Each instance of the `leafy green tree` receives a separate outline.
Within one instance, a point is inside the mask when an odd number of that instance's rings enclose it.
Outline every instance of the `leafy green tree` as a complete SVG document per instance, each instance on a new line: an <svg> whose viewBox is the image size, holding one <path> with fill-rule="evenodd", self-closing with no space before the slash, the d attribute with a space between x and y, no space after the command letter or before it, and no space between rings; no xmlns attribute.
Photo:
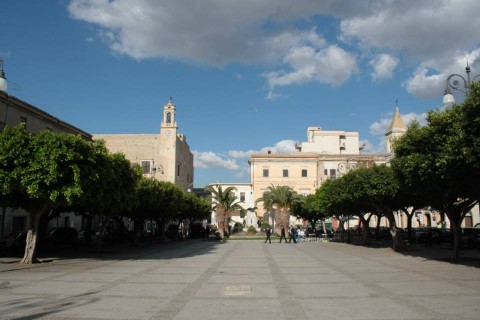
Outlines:
<svg viewBox="0 0 480 320"><path fill-rule="evenodd" d="M328 180L316 191L316 201L321 208L341 221L341 217L357 216L361 220L363 235L363 239L365 243L369 243L369 233L368 222L364 217L369 210L364 201L360 200L363 195L365 185L363 186L361 176L356 170L350 172L338 179L332 180ZM341 225L341 231L343 228L343 221Z"/></svg>
<svg viewBox="0 0 480 320"><path fill-rule="evenodd" d="M479 136L471 135L478 133L480 119L478 111L472 108L478 107L478 101L480 97L478 86L475 85L464 106L455 105L450 109L429 111L427 117L427 125L423 127L414 122L403 136L394 143L395 157L392 162L392 167L399 180L404 186L422 198L433 207L445 213L450 220L454 241L453 258L458 259L459 253L460 227L464 217L478 201L479 180L480 174L478 162L479 158L478 146L480 146Z"/></svg>
<svg viewBox="0 0 480 320"><path fill-rule="evenodd" d="M153 221L157 222L160 240L164 240L165 234L164 232L167 222L176 219L180 219L179 213L183 207L184 199L184 193L178 186L170 182L162 181L147 177L141 177L136 186L136 190L138 201L134 207L130 211L130 216L134 221L135 228L134 232L133 245L137 241L144 223L146 219L150 220L150 227L153 228ZM154 241L153 240L154 229L150 229L150 242Z"/></svg>
<svg viewBox="0 0 480 320"><path fill-rule="evenodd" d="M95 166L95 161L90 143L79 136L55 133L50 131L43 131L34 136L28 134L23 125L15 128L7 128L0 132L0 148L2 152L0 163L0 183L2 187L2 198L11 199L16 196L16 204L27 211L30 223L27 236L25 254L20 263L36 263L37 234L39 229L40 218L54 207L72 205L84 194L85 181L96 178L91 176L91 168Z"/></svg>
<svg viewBox="0 0 480 320"><path fill-rule="evenodd" d="M161 192L160 204L161 204L160 210L158 213L157 220L159 224L160 234L163 240L164 234L165 226L169 220L173 219L177 219L179 223L181 222L180 215L183 206L184 198L184 193L180 187L173 183L165 181L160 181L159 185Z"/></svg>
<svg viewBox="0 0 480 320"><path fill-rule="evenodd" d="M183 207L180 212L181 212L181 218L186 218L191 221L195 221L207 219L210 215L210 211L212 206L210 201L203 197L199 197L193 193L189 192L183 194L184 203L183 201Z"/></svg>
<svg viewBox="0 0 480 320"><path fill-rule="evenodd" d="M325 209L321 205L319 200L315 194L311 194L306 196L299 196L299 200L292 204L291 210L291 214L300 219L311 222L312 227L315 227L318 221L324 221L329 215ZM326 232L324 223L324 232Z"/></svg>

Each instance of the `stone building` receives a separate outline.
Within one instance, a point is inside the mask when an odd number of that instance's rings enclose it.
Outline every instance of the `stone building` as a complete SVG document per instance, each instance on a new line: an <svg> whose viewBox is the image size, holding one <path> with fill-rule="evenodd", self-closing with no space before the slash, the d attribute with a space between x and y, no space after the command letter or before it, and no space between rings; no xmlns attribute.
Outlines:
<svg viewBox="0 0 480 320"><path fill-rule="evenodd" d="M176 184L186 191L193 187L194 176L193 161L193 156L187 143L185 135L178 132L178 126L176 120L176 107L170 100L164 107L162 120L159 134L94 134L93 139L98 140L104 140L110 152L120 152L124 154L128 160L141 166L143 174L161 181L168 181Z"/></svg>

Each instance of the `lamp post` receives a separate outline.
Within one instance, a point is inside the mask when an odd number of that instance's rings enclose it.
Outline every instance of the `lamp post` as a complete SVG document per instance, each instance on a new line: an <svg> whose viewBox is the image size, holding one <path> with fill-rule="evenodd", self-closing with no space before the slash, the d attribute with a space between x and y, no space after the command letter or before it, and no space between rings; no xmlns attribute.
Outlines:
<svg viewBox="0 0 480 320"><path fill-rule="evenodd" d="M453 105L455 102L454 96L452 94L450 89L451 89L463 92L464 94L468 94L472 80L474 81L478 78L480 78L480 75L473 77L473 79L470 78L470 67L467 61L467 65L465 69L466 73L466 78L459 74L450 74L446 80L446 87L443 102L444 105ZM463 83L463 88L461 87Z"/></svg>
<svg viewBox="0 0 480 320"><path fill-rule="evenodd" d="M7 83L3 67L3 59L0 58L0 91L6 91L7 89Z"/></svg>

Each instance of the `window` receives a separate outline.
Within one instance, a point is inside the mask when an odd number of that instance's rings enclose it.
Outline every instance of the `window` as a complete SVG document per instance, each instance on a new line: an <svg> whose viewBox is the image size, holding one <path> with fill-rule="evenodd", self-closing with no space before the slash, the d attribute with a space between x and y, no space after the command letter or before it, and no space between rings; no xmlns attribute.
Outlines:
<svg viewBox="0 0 480 320"><path fill-rule="evenodd" d="M301 177L307 177L307 169L302 169L301 175L303 176Z"/></svg>
<svg viewBox="0 0 480 320"><path fill-rule="evenodd" d="M141 162L142 174L147 174L151 173L151 161L149 160L142 160Z"/></svg>
<svg viewBox="0 0 480 320"><path fill-rule="evenodd" d="M240 202L245 202L245 192L240 192Z"/></svg>
<svg viewBox="0 0 480 320"><path fill-rule="evenodd" d="M288 169L283 169L283 177L288 177Z"/></svg>
<svg viewBox="0 0 480 320"><path fill-rule="evenodd" d="M177 177L180 177L180 170L181 164L179 164L181 163L177 164Z"/></svg>
<svg viewBox="0 0 480 320"><path fill-rule="evenodd" d="M20 122L26 124L27 124L27 118L22 116L20 116Z"/></svg>
<svg viewBox="0 0 480 320"><path fill-rule="evenodd" d="M263 177L269 177L269 169L263 169Z"/></svg>
<svg viewBox="0 0 480 320"><path fill-rule="evenodd" d="M328 169L324 169L324 175L327 176L328 176Z"/></svg>
<svg viewBox="0 0 480 320"><path fill-rule="evenodd" d="M334 169L330 169L330 178L334 179L336 176L336 170Z"/></svg>

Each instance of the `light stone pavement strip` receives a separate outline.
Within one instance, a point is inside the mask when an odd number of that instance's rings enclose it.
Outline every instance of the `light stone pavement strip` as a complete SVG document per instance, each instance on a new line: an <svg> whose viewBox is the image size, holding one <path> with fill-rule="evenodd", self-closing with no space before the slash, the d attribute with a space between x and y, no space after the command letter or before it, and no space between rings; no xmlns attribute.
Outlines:
<svg viewBox="0 0 480 320"><path fill-rule="evenodd" d="M130 251L75 259L61 259L46 263L28 266L9 263L0 263L0 319L154 319L171 320L194 319L202 320L230 319L295 320L302 319L429 319L480 319L480 253L475 249L461 254L468 257L464 263L448 263L451 251L439 248L425 250L420 247L407 253L396 253L388 248L371 248L340 243L311 242L296 244L265 244L261 241L249 240L232 240L225 242L187 240Z"/></svg>

